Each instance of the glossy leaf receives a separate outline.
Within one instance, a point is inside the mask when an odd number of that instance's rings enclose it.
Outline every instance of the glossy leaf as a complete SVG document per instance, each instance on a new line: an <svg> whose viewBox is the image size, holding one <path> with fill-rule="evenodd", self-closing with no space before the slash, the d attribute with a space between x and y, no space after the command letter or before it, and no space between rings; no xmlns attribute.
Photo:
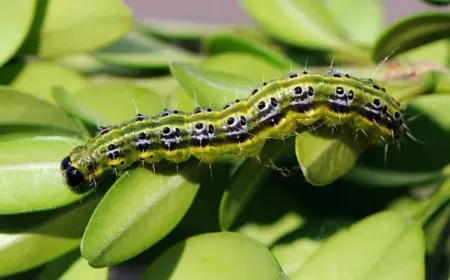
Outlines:
<svg viewBox="0 0 450 280"><path fill-rule="evenodd" d="M271 0L265 1L263 6L259 0L241 0L243 7L252 17L258 23L272 36L280 40L297 46L318 49L327 49L325 50L340 48L346 43L341 40L342 33L339 29L339 24L335 22L322 2L318 1Z"/></svg>
<svg viewBox="0 0 450 280"><path fill-rule="evenodd" d="M238 98L247 97L253 88L252 83L248 80L241 77L203 69L194 66L190 66L182 63L174 62L170 63L171 72L185 90L198 102L199 106L208 107L210 106L216 109L222 108L226 102L232 101Z"/></svg>
<svg viewBox="0 0 450 280"><path fill-rule="evenodd" d="M216 54L230 52L236 52L249 53L257 56L262 58L278 67L285 69L289 69L293 63L287 56L280 52L275 50L264 43L260 42L248 37L241 36L229 34L219 34L213 36L207 37L204 39L207 48L212 55Z"/></svg>
<svg viewBox="0 0 450 280"><path fill-rule="evenodd" d="M125 37L111 45L95 52L93 57L104 63L111 64L116 66L134 68L167 68L170 61L194 62L199 59L196 56L178 47L165 43L154 38L144 36L134 32L133 32L126 35Z"/></svg>
<svg viewBox="0 0 450 280"><path fill-rule="evenodd" d="M99 200L100 199L93 199L74 206L58 213L47 214L42 223L35 224L37 216L19 216L3 217L0 238L0 261L2 265L0 267L0 275L3 276L13 274L36 267L62 255L78 247L80 243L80 240L89 218ZM14 219L22 225L9 230L8 227ZM41 215L45 213L38 213Z"/></svg>
<svg viewBox="0 0 450 280"><path fill-rule="evenodd" d="M313 185L320 186L329 184L333 182L344 175L353 167L361 153L369 146L367 139L360 135L356 139L346 131L341 130L333 133L324 133L320 134L316 131L302 133L296 137L296 143L295 148L297 159L304 176L309 183Z"/></svg>
<svg viewBox="0 0 450 280"><path fill-rule="evenodd" d="M82 144L82 141L71 138L53 137L37 137L25 139L15 139L0 141L0 176L2 179L0 182L0 191L2 195L0 199L0 213L5 214L31 212L47 210L60 207L72 203L81 199L88 194L80 195L73 192L64 184L60 169L60 164L62 159L67 156L73 146Z"/></svg>
<svg viewBox="0 0 450 280"><path fill-rule="evenodd" d="M63 280L69 280L86 279L107 280L109 272L107 268L98 269L90 266L86 260L79 258L76 262L72 264L64 274L58 279Z"/></svg>
<svg viewBox="0 0 450 280"><path fill-rule="evenodd" d="M278 79L287 73L291 69L285 69L277 67L261 58L251 54L237 53L224 53L209 57L200 64L201 68L211 70L218 71L222 73L239 76L250 80L254 86L260 85L264 81L269 81L273 79ZM239 68L235 66L239 64Z"/></svg>
<svg viewBox="0 0 450 280"><path fill-rule="evenodd" d="M158 95L157 95L150 90L145 88L126 84L117 85L113 84L98 84L85 87L75 95L70 95L59 88L55 93L55 97L58 104L72 115L77 117L90 124L110 125L117 124L130 119L134 118L137 112L144 114L153 115L159 112L163 109L163 103Z"/></svg>
<svg viewBox="0 0 450 280"><path fill-rule="evenodd" d="M144 34L148 34L164 38L176 40L190 40L199 39L208 34L213 34L225 31L231 28L227 26L211 24L212 23L204 24L191 21L187 21L167 19L149 18L144 18L139 20L135 23L137 31Z"/></svg>
<svg viewBox="0 0 450 280"><path fill-rule="evenodd" d="M19 91L33 95L40 99L44 100L50 103L55 103L51 95L52 88L56 86L61 86L70 92L76 92L88 85L88 81L78 73L70 69L56 63L41 61L36 61L28 63L22 63L10 64L0 69L0 84L7 85Z"/></svg>
<svg viewBox="0 0 450 280"><path fill-rule="evenodd" d="M383 28L383 11L382 6L379 0L333 0L326 2L329 11L344 29L348 38L356 43L364 45L371 46ZM349 16L350 13L353 16Z"/></svg>
<svg viewBox="0 0 450 280"><path fill-rule="evenodd" d="M199 280L206 279L234 279L238 280L242 279L268 279L272 280L281 279L287 279L277 262L271 254L270 251L259 243L248 237L236 233L226 232L220 233L210 233L191 237L184 241L173 246L152 263L142 276L141 279L166 279L170 280L185 279L195 279Z"/></svg>
<svg viewBox="0 0 450 280"><path fill-rule="evenodd" d="M252 198L254 194L265 181L270 174L271 171L270 166L277 165L282 156L287 153L292 145L284 145L284 147L280 149L280 144L277 140L276 142L269 142L264 149L260 159L250 158L239 166L234 174L228 187L222 195L219 213L219 221L221 229L225 230L229 229Z"/></svg>
<svg viewBox="0 0 450 280"><path fill-rule="evenodd" d="M35 54L46 57L52 57L90 51L107 45L121 37L132 27L132 14L126 5L121 0L101 0L97 1L83 0L78 1L52 0L43 0L38 2L36 16L31 31L23 45L20 51L21 54Z"/></svg>
<svg viewBox="0 0 450 280"><path fill-rule="evenodd" d="M23 130L31 128L47 128L55 131L55 134L61 133L63 134L82 137L81 136L84 132L77 122L65 114L64 111L44 101L42 101L32 96L17 91L8 87L0 87L0 112L2 112L0 116L0 129L14 128L16 130Z"/></svg>
<svg viewBox="0 0 450 280"><path fill-rule="evenodd" d="M33 0L19 0L14 2L6 1L0 2L0 34L2 34L3 38L8 38L0 45L0 67L13 56L26 37L32 24L37 1Z"/></svg>
<svg viewBox="0 0 450 280"><path fill-rule="evenodd" d="M446 175L439 171L431 172L403 172L392 170L380 169L357 165L350 170L343 178L344 180L364 186L371 187L406 187L419 186L439 181L443 179Z"/></svg>
<svg viewBox="0 0 450 280"><path fill-rule="evenodd" d="M386 30L383 33L378 39L372 51L372 57L374 61L379 62L389 55L394 56L414 48L437 40L446 38L450 36L450 13L430 12L423 12L408 17L394 24Z"/></svg>
<svg viewBox="0 0 450 280"><path fill-rule="evenodd" d="M342 231L334 235L324 243L318 251L310 258L300 271L291 277L292 280L325 279L332 277L336 279L368 279L423 280L425 276L424 253L424 237L420 225L413 223L399 215L391 212L381 212L370 216L355 224L346 231ZM361 252L364 252L364 257L361 257Z"/></svg>
<svg viewBox="0 0 450 280"><path fill-rule="evenodd" d="M346 230L352 222L352 219L336 217L336 218L327 217L321 218L311 218L307 220L299 227L295 230L287 234L279 240L271 248L271 252L278 261L288 277L293 277L302 269L304 265L307 265L308 259L318 251L326 240L336 232Z"/></svg>
<svg viewBox="0 0 450 280"><path fill-rule="evenodd" d="M154 174L152 170L144 168L137 168L130 171L119 179L107 193L95 211L87 227L81 246L81 251L84 258L88 260L90 265L96 267L104 267L124 261L138 254L158 242L176 226L189 208L196 194L199 187L198 183L190 181L185 177L191 169L181 169L180 174L176 174L173 166L173 172L168 174L161 172Z"/></svg>

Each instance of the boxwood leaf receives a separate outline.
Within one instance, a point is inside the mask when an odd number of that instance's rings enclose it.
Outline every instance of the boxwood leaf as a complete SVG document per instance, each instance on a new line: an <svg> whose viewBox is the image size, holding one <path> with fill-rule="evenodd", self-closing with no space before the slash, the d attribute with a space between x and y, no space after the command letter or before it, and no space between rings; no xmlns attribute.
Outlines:
<svg viewBox="0 0 450 280"><path fill-rule="evenodd" d="M197 100L199 106L206 107L212 106L210 107L217 109L222 108L226 102L232 101L238 98L247 97L253 88L251 81L234 75L226 74L215 71L208 70L178 62L173 62L169 64L172 73L181 85L193 98Z"/></svg>
<svg viewBox="0 0 450 280"><path fill-rule="evenodd" d="M168 19L163 19L146 17L138 20L135 24L135 27L138 32L155 36L167 39L178 40L192 40L199 39L208 34L213 34L229 30L232 26L217 25L209 23L201 23L189 21Z"/></svg>
<svg viewBox="0 0 450 280"><path fill-rule="evenodd" d="M271 247L271 252L278 261L286 274L290 277L292 277L301 270L304 265L307 264L308 259L317 252L326 240L335 233L341 230L345 230L353 222L351 218L335 217L326 217L314 218L310 217L300 226L296 230L292 231L281 238Z"/></svg>
<svg viewBox="0 0 450 280"><path fill-rule="evenodd" d="M0 47L0 67L13 56L26 37L33 22L36 5L37 0L21 0L12 2L7 1L0 3L0 34L6 38Z"/></svg>
<svg viewBox="0 0 450 280"><path fill-rule="evenodd" d="M85 87L79 92L73 95L68 93L60 88L54 91L54 98L61 107L72 115L77 117L89 124L94 125L110 125L117 124L135 117L137 112L144 114L153 115L162 110L164 106L160 97L149 89L129 84L97 84Z"/></svg>
<svg viewBox="0 0 450 280"><path fill-rule="evenodd" d="M316 253L310 257L300 271L291 277L292 280L299 279L305 280L312 279L327 279L331 277L335 279L370 279L421 280L425 279L425 271L424 256L425 252L423 232L419 224L414 223L398 214L391 212L381 212L372 215L353 225L348 230L339 232L326 241ZM364 257L361 257L361 252L364 252Z"/></svg>
<svg viewBox="0 0 450 280"><path fill-rule="evenodd" d="M131 32L115 43L93 53L93 56L101 62L116 66L132 68L167 68L169 62L173 60L187 62L195 62L200 58L195 55L190 53L185 50L150 37L142 35L136 32Z"/></svg>
<svg viewBox="0 0 450 280"><path fill-rule="evenodd" d="M255 193L258 189L265 181L270 174L271 170L270 167L276 165L283 155L292 151L292 143L286 144L281 149L279 141L272 141L265 146L259 160L252 158L246 159L244 163L239 166L235 172L228 187L223 194L220 205L219 214L219 223L222 230L226 230L229 229L252 198ZM252 173L252 177L248 175Z"/></svg>
<svg viewBox="0 0 450 280"><path fill-rule="evenodd" d="M8 64L7 66L0 68L0 84L7 85L19 91L33 95L50 103L56 104L51 95L53 87L57 86L61 86L70 92L76 92L88 85L88 80L73 70L56 63L41 61L34 61L27 63L20 63Z"/></svg>
<svg viewBox="0 0 450 280"><path fill-rule="evenodd" d="M81 199L89 193L81 195L76 194L69 189L64 183L60 170L60 164L62 159L67 156L73 146L82 144L82 141L72 138L54 137L56 136L43 137L39 137L20 139L13 139L0 141L0 182L0 191L2 195L0 199L0 214L22 213L46 210L61 207Z"/></svg>
<svg viewBox="0 0 450 280"><path fill-rule="evenodd" d="M8 87L0 87L0 110L2 113L0 116L0 129L2 130L10 128L14 128L16 131L29 129L30 128L47 128L50 130L54 130L55 134L67 134L81 137L84 132L82 128L75 120L71 118L62 110L44 101L42 101L30 95L22 93Z"/></svg>
<svg viewBox="0 0 450 280"><path fill-rule="evenodd" d="M264 81L269 81L273 79L277 79L286 74L290 68L288 69L280 68L253 54L245 53L233 53L225 53L219 54L209 57L200 64L201 68L216 71L227 74L236 75L250 80L254 86L260 85ZM239 68L235 66L239 64Z"/></svg>
<svg viewBox="0 0 450 280"><path fill-rule="evenodd" d="M2 217L2 224L0 236L0 242L2 245L0 248L0 276L11 275L43 264L65 254L78 247L84 230L89 219L100 198L98 197L70 207L62 211L46 213L37 213L19 216ZM17 224L20 219L21 225L11 228L7 228L14 220ZM38 219L43 221L36 224L37 214L46 216Z"/></svg>
<svg viewBox="0 0 450 280"><path fill-rule="evenodd" d="M293 62L285 55L279 51L275 50L269 46L269 45L251 38L240 35L230 34L219 34L213 35L204 38L205 45L210 53L214 55L215 54L230 52L235 52L250 53L262 58L278 67L285 69L289 69L292 65Z"/></svg>
<svg viewBox="0 0 450 280"><path fill-rule="evenodd" d="M186 176L196 171L196 166L185 169L181 168L180 173L175 175L175 167L167 174L160 170L155 175L151 168L137 168L129 171L127 175L121 176L117 182L111 187L95 211L86 229L81 246L81 251L84 258L88 260L90 265L94 267L103 267L122 262L136 255L158 242L176 226L189 208L199 188L199 184Z"/></svg>
<svg viewBox="0 0 450 280"><path fill-rule="evenodd" d="M120 0L101 0L97 1L83 0L78 1L50 0L38 1L34 22L31 30L20 51L20 54L35 54L46 57L51 57L91 51L109 44L121 37L132 27L132 14L126 5Z"/></svg>
<svg viewBox="0 0 450 280"><path fill-rule="evenodd" d="M399 54L419 46L441 39L448 38L450 35L450 14L442 12L424 12L422 13L418 13L400 20L384 31L375 44L372 51L372 57L375 62L379 62L392 53L391 57Z"/></svg>
<svg viewBox="0 0 450 280"><path fill-rule="evenodd" d="M229 232L223 232L219 233L209 233L191 237L173 246L156 259L142 275L141 279L166 279L170 280L185 279L215 279L219 280L226 279L258 279L262 280L267 279L273 280L280 279L284 280L288 279L284 274L279 265L268 249L255 240L240 234Z"/></svg>
<svg viewBox="0 0 450 280"><path fill-rule="evenodd" d="M382 6L379 0L335 0L326 2L329 12L338 20L340 25L345 29L346 34L349 39L356 43L367 46L371 46L383 28L383 11ZM350 12L354 16L348 16Z"/></svg>
<svg viewBox="0 0 450 280"><path fill-rule="evenodd" d="M320 186L330 184L347 173L354 165L362 152L369 146L368 140L363 135L355 138L345 130L339 130L332 134L328 132L324 133L318 133L318 131L306 132L302 133L296 137L295 149L297 158L304 176L309 183L313 185Z"/></svg>
<svg viewBox="0 0 450 280"><path fill-rule="evenodd" d="M280 40L297 46L317 49L334 50L332 49L342 48L345 43L341 40L342 33L339 26L330 15L324 3L319 1L269 0L262 5L259 0L241 0L243 7L250 15L255 20L272 36Z"/></svg>
<svg viewBox="0 0 450 280"><path fill-rule="evenodd" d="M405 187L420 186L441 180L449 175L439 171L421 172L404 172L358 165L356 165L341 179L367 187ZM369 181L368 178L372 178Z"/></svg>

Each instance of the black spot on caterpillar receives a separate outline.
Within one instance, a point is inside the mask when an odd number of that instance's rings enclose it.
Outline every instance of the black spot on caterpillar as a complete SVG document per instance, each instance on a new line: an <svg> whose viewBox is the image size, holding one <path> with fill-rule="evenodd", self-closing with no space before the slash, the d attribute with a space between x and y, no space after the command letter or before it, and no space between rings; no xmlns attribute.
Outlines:
<svg viewBox="0 0 450 280"><path fill-rule="evenodd" d="M312 125L324 125L331 127L348 126L355 130L363 131L368 137L368 141L379 141L387 145L397 142L404 132L403 116L398 102L370 79L360 79L331 70L321 74L313 74L305 72L291 73L278 80L267 82L251 91L248 98L228 103L219 111L197 107L190 113L166 109L156 116L146 116L139 114L132 119L111 127L101 128L98 134L84 145L76 147L61 163L61 170L66 184L73 189L86 182L95 182L106 170L123 171L138 161L144 161L152 164L165 160L175 163L187 161L192 156L206 163L212 163L224 154L234 154L248 157L257 156L268 138L283 138Z"/></svg>

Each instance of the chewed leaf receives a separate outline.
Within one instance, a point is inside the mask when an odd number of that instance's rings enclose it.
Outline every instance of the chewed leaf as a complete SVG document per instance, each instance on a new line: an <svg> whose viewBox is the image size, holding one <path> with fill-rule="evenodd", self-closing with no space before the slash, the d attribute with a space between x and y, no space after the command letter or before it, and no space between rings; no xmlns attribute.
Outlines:
<svg viewBox="0 0 450 280"><path fill-rule="evenodd" d="M181 168L178 175L174 166L171 174L164 175L162 170L155 174L151 168L136 168L123 175L111 188L107 193L95 211L87 227L81 246L81 251L84 258L88 260L90 265L96 267L104 267L124 261L138 254L158 242L170 232L179 222L190 206L199 188L199 184L191 176L196 172L196 164L193 169Z"/></svg>
<svg viewBox="0 0 450 280"><path fill-rule="evenodd" d="M29 0L27 1L17 1L11 2L7 1L0 3L0 33L7 38L0 46L0 66L1 66L10 59L21 45L28 33L33 21L37 0Z"/></svg>
<svg viewBox="0 0 450 280"><path fill-rule="evenodd" d="M109 46L97 51L93 54L95 58L104 63L110 64L117 66L132 68L168 68L169 62L174 60L188 62L193 62L199 59L199 58L183 49L177 47L160 41L154 38L144 36L133 31L120 40Z"/></svg>
<svg viewBox="0 0 450 280"><path fill-rule="evenodd" d="M425 275L424 253L425 253L423 232L419 224L411 224L410 221L395 213L389 212L381 212L368 217L353 225L348 230L339 232L326 241L321 247L307 262L297 274L291 276L291 280L327 279L331 277L336 280L355 279L418 280L423 280ZM364 257L361 257L361 252L364 252Z"/></svg>
<svg viewBox="0 0 450 280"><path fill-rule="evenodd" d="M297 136L295 145L296 155L302 171L307 181L313 185L320 186L330 184L344 175L353 167L361 153L369 146L368 140L360 136L356 138L348 133L348 131L338 130L334 134L322 135L315 131L311 132L305 132Z"/></svg>
<svg viewBox="0 0 450 280"><path fill-rule="evenodd" d="M28 36L19 52L21 54L35 54L46 57L52 57L91 51L98 48L109 44L124 35L132 27L132 16L131 12L123 2L118 0L105 0L93 1L87 0L73 1L46 0L42 1L37 1L36 18Z"/></svg>
<svg viewBox="0 0 450 280"><path fill-rule="evenodd" d="M199 280L208 279L231 279L242 280L246 279L273 280L284 280L288 279L283 272L277 262L268 249L252 239L240 234L228 232L211 233L194 236L189 238L182 242L175 245L163 253L159 258L154 261L144 273L141 278L142 280L149 279L166 279L170 280L187 279L195 279Z"/></svg>
<svg viewBox="0 0 450 280"><path fill-rule="evenodd" d="M329 11L335 18L339 20L339 24L344 28L348 37L357 43L370 46L374 43L374 41L378 36L383 27L383 13L382 6L379 0L335 0L326 2ZM352 14L352 17L347 15Z"/></svg>
<svg viewBox="0 0 450 280"><path fill-rule="evenodd" d="M386 30L378 39L372 51L372 57L374 61L379 62L389 55L394 56L419 46L441 39L448 38L450 35L450 13L434 12L425 12L423 13L415 14L396 23Z"/></svg>
<svg viewBox="0 0 450 280"><path fill-rule="evenodd" d="M33 137L35 138L6 140L0 142L0 179L0 191L2 194L0 198L0 214L7 214L41 211L61 207L79 200L89 194L89 192L83 195L78 195L74 193L64 184L60 168L61 161L69 152L72 147L83 143L80 140L71 138L53 137Z"/></svg>
<svg viewBox="0 0 450 280"><path fill-rule="evenodd" d="M257 56L262 58L271 63L275 66L284 69L288 69L292 66L293 62L286 56L280 52L277 51L262 42L247 37L230 34L219 34L204 38L205 43L209 51L213 54L223 53L230 52L243 52L253 54Z"/></svg>
<svg viewBox="0 0 450 280"><path fill-rule="evenodd" d="M262 5L259 0L241 0L242 4L245 9L269 34L278 39L297 46L321 49L334 49L342 47L345 43L340 38L342 34L339 28L339 24L334 21L327 10L325 5L320 1L268 0Z"/></svg>
<svg viewBox="0 0 450 280"><path fill-rule="evenodd" d="M99 197L73 206L60 212L42 213L38 213L19 216L3 216L0 229L0 241L3 246L0 247L0 276L5 276L28 270L41 265L73 250L79 246L83 232L94 209L98 203L101 197ZM20 223L18 226L13 223ZM36 224L36 220L41 221Z"/></svg>
<svg viewBox="0 0 450 280"><path fill-rule="evenodd" d="M64 87L68 92L76 92L88 85L88 80L76 72L71 69L56 63L41 61L35 61L27 63L22 63L10 64L0 69L0 84L8 85L15 89L32 95L51 103L55 103L51 96L52 88L56 86Z"/></svg>
<svg viewBox="0 0 450 280"><path fill-rule="evenodd" d="M64 111L44 101L42 101L30 95L22 93L8 87L0 87L0 112L2 112L0 116L0 129L15 128L16 131L25 130L30 127L39 128L45 128L53 131L53 134L78 136L82 136L84 132L78 123L67 115Z"/></svg>
<svg viewBox="0 0 450 280"><path fill-rule="evenodd" d="M199 106L208 107L210 106L216 109L222 108L226 101L232 101L238 98L248 97L249 94L253 88L252 82L241 77L209 70L202 69L198 67L186 65L186 64L175 62L171 62L170 67L172 73L185 90L195 99L197 100Z"/></svg>

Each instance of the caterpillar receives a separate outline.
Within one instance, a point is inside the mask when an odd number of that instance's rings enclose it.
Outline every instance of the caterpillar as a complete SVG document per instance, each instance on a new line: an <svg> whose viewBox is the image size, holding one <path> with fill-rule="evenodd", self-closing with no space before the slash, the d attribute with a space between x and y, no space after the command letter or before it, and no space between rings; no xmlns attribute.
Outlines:
<svg viewBox="0 0 450 280"><path fill-rule="evenodd" d="M94 183L106 171L122 172L138 161L153 164L165 160L175 163L185 162L192 156L203 162L211 164L224 154L234 154L249 157L256 157L268 138L282 139L295 133L302 129L317 125L332 127L346 126L364 133L370 142L380 142L386 145L398 142L406 130L400 105L394 98L386 93L386 89L378 85L371 79L361 79L330 69L324 73L292 72L280 79L267 82L253 89L248 98L227 103L221 110L197 107L190 113L165 109L155 116L148 116L138 113L133 119L114 126L100 128L99 132L84 145L76 147L62 161L60 167L64 181L74 191L85 182Z"/></svg>

